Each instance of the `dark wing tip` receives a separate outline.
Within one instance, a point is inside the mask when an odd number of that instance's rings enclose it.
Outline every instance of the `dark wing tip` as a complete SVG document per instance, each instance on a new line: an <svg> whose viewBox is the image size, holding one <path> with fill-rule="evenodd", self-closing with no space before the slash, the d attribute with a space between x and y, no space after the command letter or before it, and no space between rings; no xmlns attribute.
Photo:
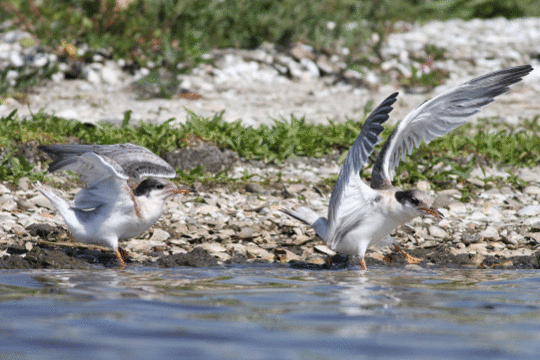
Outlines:
<svg viewBox="0 0 540 360"><path fill-rule="evenodd" d="M364 126L372 133L378 135L385 129L381 125L389 119L389 114L393 109L392 105L394 104L397 99L399 92L395 92L389 96L374 110L371 113L366 120Z"/></svg>

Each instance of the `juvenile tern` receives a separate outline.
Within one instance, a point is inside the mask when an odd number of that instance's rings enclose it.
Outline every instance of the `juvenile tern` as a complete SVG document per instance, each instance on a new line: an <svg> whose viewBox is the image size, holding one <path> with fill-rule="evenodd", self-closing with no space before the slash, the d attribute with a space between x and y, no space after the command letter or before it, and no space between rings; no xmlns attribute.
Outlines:
<svg viewBox="0 0 540 360"><path fill-rule="evenodd" d="M81 174L80 180L87 186L76 195L70 204L38 182L36 188L48 198L63 218L76 241L111 246L122 267L126 266L125 262L126 254L124 250L118 247L118 240L139 236L156 222L163 213L165 200L169 197L181 193L187 193L191 190L183 185L177 186L169 181L154 177L175 178L176 171L165 161L144 147L127 143L112 145L66 145L62 144L38 146L52 159L48 171L69 170ZM142 177L151 177L143 180Z"/></svg>
<svg viewBox="0 0 540 360"><path fill-rule="evenodd" d="M427 143L448 133L466 122L467 118L479 112L481 108L493 102L494 98L510 90L509 86L518 82L533 70L532 66L524 65L495 72L479 77L449 90L420 105L407 115L392 132L380 151L372 170L370 187L361 178L359 172L373 151L374 146L379 142L379 135L384 129L382 125L388 118L398 93L392 94L377 107L366 120L358 137L350 149L341 169L330 199L327 218L306 207L300 207L294 210L282 209L285 213L313 227L316 232L331 249L346 254L359 254L362 270L367 270L364 258L367 247L388 240L394 244L395 249L403 254L409 263L421 262L400 249L390 235L394 229L418 216L433 216L442 219L442 214L432 206L433 201L429 195L417 189L401 190L391 185L396 167L415 147L419 147L422 141Z"/></svg>

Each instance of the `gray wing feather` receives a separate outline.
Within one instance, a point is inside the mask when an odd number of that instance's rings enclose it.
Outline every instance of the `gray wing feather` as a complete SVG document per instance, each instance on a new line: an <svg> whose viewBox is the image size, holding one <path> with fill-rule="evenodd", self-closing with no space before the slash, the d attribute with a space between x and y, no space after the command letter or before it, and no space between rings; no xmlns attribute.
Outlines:
<svg viewBox="0 0 540 360"><path fill-rule="evenodd" d="M389 113L393 110L392 105L396 100L398 93L394 93L384 100L369 116L366 120L359 135L351 147L343 164L335 186L333 190L329 205L328 218L330 222L335 218L345 191L351 180L351 176L357 176L360 181L359 172L373 151L374 146L379 142L379 134L385 129L382 125L389 117Z"/></svg>
<svg viewBox="0 0 540 360"><path fill-rule="evenodd" d="M373 168L371 188L376 189L382 189L390 187L396 168L402 160L424 141L427 143L446 134L465 123L469 117L481 111L481 108L493 102L494 98L510 90L510 86L518 82L534 69L529 65L525 65L495 72L479 77L449 90L423 103L405 117L393 131L384 145Z"/></svg>
<svg viewBox="0 0 540 360"><path fill-rule="evenodd" d="M107 178L113 177L120 180L127 180L129 177L125 174L123 170L114 160L110 159L105 156L101 156L92 152L87 152L76 158L77 160L69 163L62 168L64 170L71 170L81 175L80 180L85 184L90 186Z"/></svg>
<svg viewBox="0 0 540 360"><path fill-rule="evenodd" d="M49 165L49 172L66 169L72 163L77 162L77 158L83 154L91 152L100 155L104 156L112 160L120 166L126 175L136 180L146 176L173 178L177 175L175 171L168 163L152 152L144 147L128 143L124 144L108 145L96 145L62 144L39 146L38 148L48 154L52 161Z"/></svg>

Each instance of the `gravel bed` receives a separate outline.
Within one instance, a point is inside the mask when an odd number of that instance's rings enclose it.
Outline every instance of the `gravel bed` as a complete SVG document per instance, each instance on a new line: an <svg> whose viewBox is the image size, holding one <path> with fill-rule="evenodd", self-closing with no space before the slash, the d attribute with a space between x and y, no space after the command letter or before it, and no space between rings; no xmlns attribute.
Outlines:
<svg viewBox="0 0 540 360"><path fill-rule="evenodd" d="M355 266L358 259L336 256L310 228L282 213L279 209L306 205L322 213L326 211L331 189L322 181L340 171L334 156L323 159L294 159L280 166L268 165L263 167L238 160L233 166L229 175L239 178L246 173L257 175L251 179L264 180L265 185L255 182L239 186L199 186L199 193L179 196L169 202L167 212L154 226L140 237L120 242L120 246L126 250L132 263L159 267L182 266L210 266L228 264L261 262L316 269ZM478 167L473 171L469 182L475 185L470 202L464 203L460 201L463 186L457 183L453 189L433 192L427 182L418 182L417 187L430 192L445 218L440 221L430 218L417 218L397 230L393 236L411 253L424 259L419 267L448 266L526 268L538 268L540 237L540 167L520 169L513 171L527 185L517 188L503 182L508 173L500 169ZM74 242L62 219L43 196L36 191L27 179L22 179L16 189L9 183L0 184L0 268L86 268L92 264L118 266L111 249ZM404 266L403 257L384 247L366 253L367 265ZM63 173L48 176L56 188L64 189L63 197L71 197L80 190L75 181ZM332 266L328 261L328 256L333 257ZM414 269L419 265L406 265Z"/></svg>
<svg viewBox="0 0 540 360"><path fill-rule="evenodd" d="M133 84L153 70L151 66L130 73L124 60L113 61L102 55L94 56L92 63L82 63L47 53L31 35L20 31L0 32L0 68L5 80L14 84L30 72L41 73L57 68L52 80L34 89L24 102L9 98L0 103L0 117L16 109L21 117L40 110L85 122L122 122L124 111L133 110L132 119L159 123L175 117L179 123L187 120L186 108L206 117L225 110L224 118L228 121L240 119L247 125L258 126L294 114L313 124L359 117L368 100L379 102L397 89L402 93L389 122L396 122L425 99L476 76L507 67L524 64L539 65L540 19L488 20L432 22L421 25L397 24L396 31L385 40L381 52L383 58L379 70L347 71L341 55L328 56L314 53L309 47L299 45L282 54L270 44L251 51L229 49L211 52L207 58L216 60L210 65L201 65L190 74L180 76L177 95L171 100L152 98L152 85L142 89ZM314 269L355 265L354 259L347 263L328 249L312 230L278 210L283 207L293 207L302 204L324 213L332 190L321 181L338 173L337 154L323 159L294 159L280 166L241 162L234 154L226 153L227 158L208 165L209 170L221 171L224 163L231 167L231 174L239 178L246 172L257 175L253 182L237 189L233 186L202 187L199 194L178 197L169 202L167 213L141 237L122 242L133 263L154 266L208 266L231 263L270 262ZM450 189L433 194L445 217L442 221L418 218L397 230L394 237L414 255L425 259L421 266L457 266L519 268L538 268L540 236L540 167L530 169L476 168L468 181L476 187L469 203L462 203L462 185L457 183ZM62 219L26 178L16 188L7 183L0 184L0 268L86 268L95 264L118 266L110 249L74 243ZM496 116L512 124L540 114L540 71L536 70L481 113L483 117ZM399 78L410 76L411 66L426 72L438 70L448 71L451 77L438 88L399 87ZM403 259L383 248L367 253L367 265L403 266ZM64 174L49 176L56 187L67 190L66 198L78 192L76 183ZM444 49L444 59L424 62L426 45ZM504 179L510 170L527 184L520 187L493 181L493 177ZM418 188L429 191L429 183L419 182ZM179 158L172 156L166 160L173 162ZM326 260L333 255L332 265Z"/></svg>

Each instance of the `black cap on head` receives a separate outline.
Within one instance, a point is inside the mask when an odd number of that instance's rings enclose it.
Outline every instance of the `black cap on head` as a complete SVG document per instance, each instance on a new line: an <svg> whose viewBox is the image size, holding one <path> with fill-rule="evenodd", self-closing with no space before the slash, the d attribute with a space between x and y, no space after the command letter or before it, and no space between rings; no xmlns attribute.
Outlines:
<svg viewBox="0 0 540 360"><path fill-rule="evenodd" d="M157 189L162 189L166 186L163 183L158 180L154 178L150 178L143 180L133 191L134 195L137 196L141 196L148 195L152 190Z"/></svg>

